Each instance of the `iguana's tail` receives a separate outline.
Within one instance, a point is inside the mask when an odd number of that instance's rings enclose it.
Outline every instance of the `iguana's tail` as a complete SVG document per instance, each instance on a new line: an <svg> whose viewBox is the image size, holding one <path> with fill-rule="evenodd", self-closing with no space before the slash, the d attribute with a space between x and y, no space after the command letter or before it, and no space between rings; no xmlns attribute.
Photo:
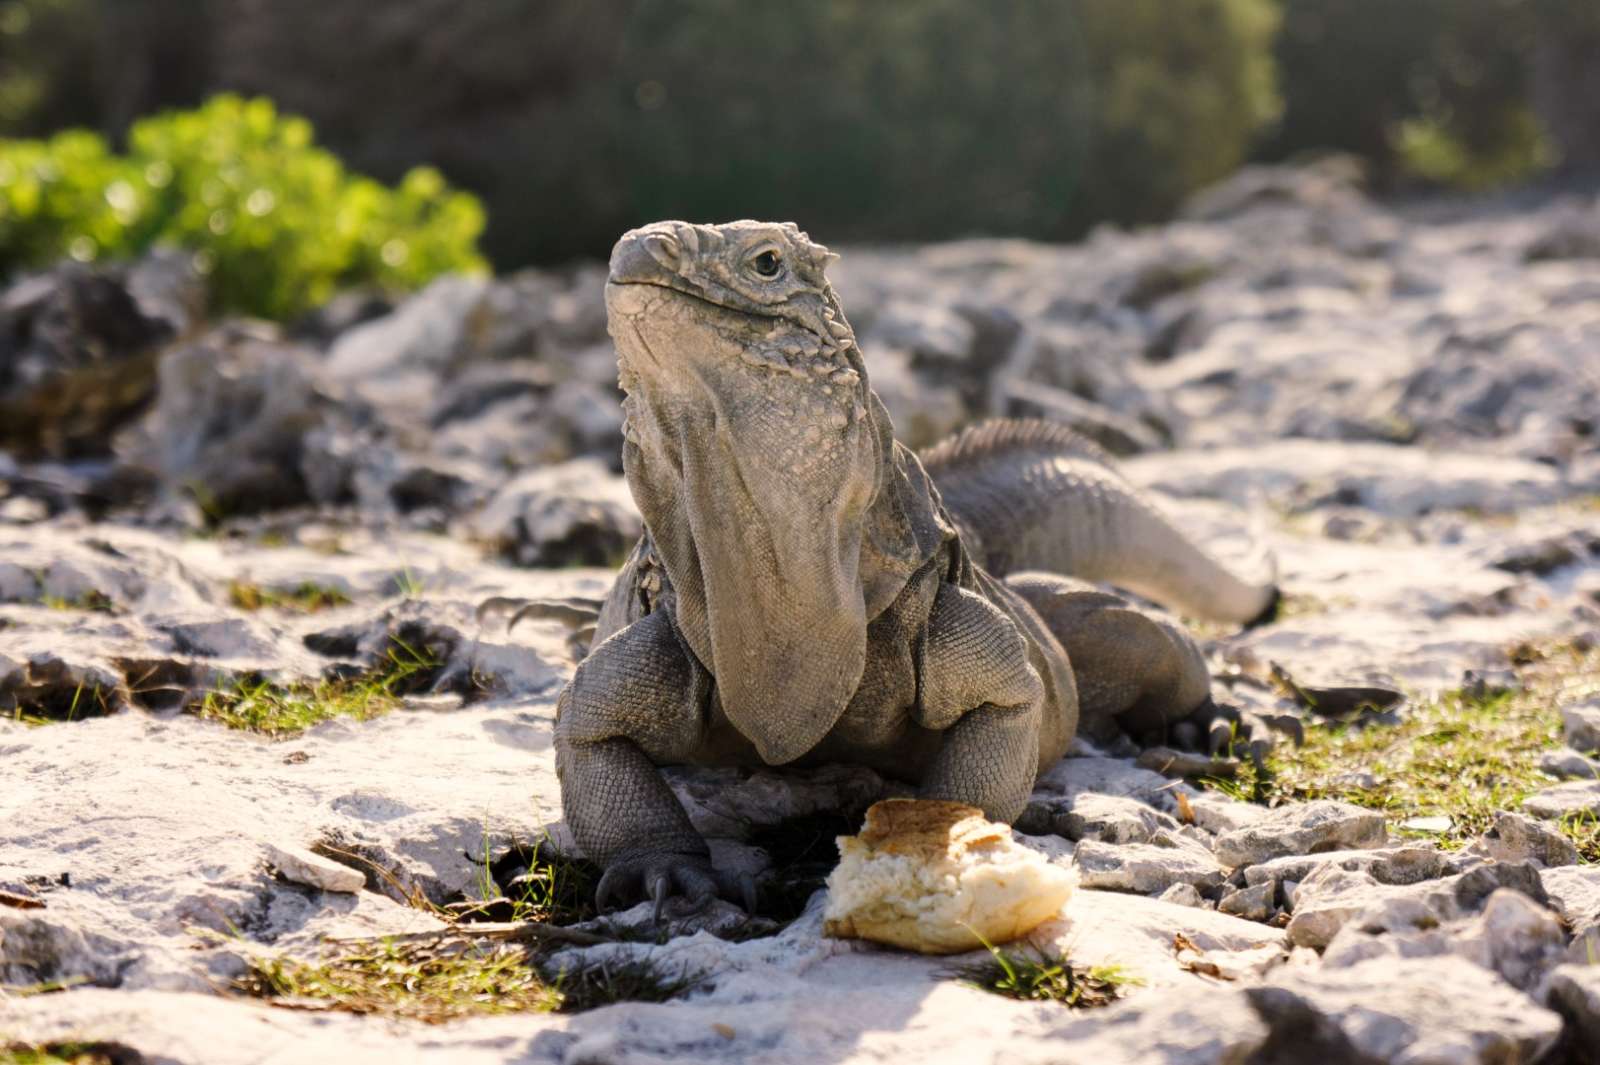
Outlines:
<svg viewBox="0 0 1600 1065"><path fill-rule="evenodd" d="M1112 584L1175 609L1184 615L1247 625L1270 616L1278 601L1274 566L1269 556L1263 560L1264 580L1244 578L1190 539L1120 474L1107 452L1061 424L1035 420L996 420L972 427L919 455L978 561L997 576L1029 570L1045 570Z"/></svg>

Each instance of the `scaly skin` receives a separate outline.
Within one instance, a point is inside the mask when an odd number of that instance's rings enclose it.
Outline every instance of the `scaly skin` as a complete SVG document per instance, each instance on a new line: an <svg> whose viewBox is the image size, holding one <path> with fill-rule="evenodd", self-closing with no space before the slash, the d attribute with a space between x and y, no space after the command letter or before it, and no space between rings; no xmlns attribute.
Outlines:
<svg viewBox="0 0 1600 1065"><path fill-rule="evenodd" d="M606 298L625 399L624 470L648 529L601 610L593 648L559 701L555 740L564 807L580 846L606 869L600 897L703 900L731 888L710 864L708 850L656 768L659 764L768 765L852 761L916 784L921 796L966 802L1005 822L1021 813L1038 772L1063 756L1080 724L1098 734L1118 726L1154 733L1210 704L1206 665L1186 633L1115 595L1064 575L1071 570L1239 621L1267 606L1273 589L1240 580L1200 552L1133 492L1094 448L1056 426L1006 422L933 450L925 463L897 442L824 269L834 257L791 224L663 222L627 233L613 251Z"/></svg>

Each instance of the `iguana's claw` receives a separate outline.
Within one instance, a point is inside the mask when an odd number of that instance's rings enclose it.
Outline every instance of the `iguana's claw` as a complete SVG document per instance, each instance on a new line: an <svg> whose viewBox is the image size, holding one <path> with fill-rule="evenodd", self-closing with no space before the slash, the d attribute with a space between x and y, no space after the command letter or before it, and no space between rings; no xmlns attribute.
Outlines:
<svg viewBox="0 0 1600 1065"><path fill-rule="evenodd" d="M650 891L653 903L652 923L660 925L664 906L670 886L670 876L663 872L655 875L651 883Z"/></svg>
<svg viewBox="0 0 1600 1065"><path fill-rule="evenodd" d="M663 916L682 917L699 912L719 894L719 886L715 873L706 857L697 855L658 853L613 860L602 877L596 891L597 908L605 912L614 901L621 906L647 897L653 902L653 919L658 924Z"/></svg>
<svg viewBox="0 0 1600 1065"><path fill-rule="evenodd" d="M1273 723L1257 714L1237 707L1208 700L1187 719L1173 726L1172 737L1183 746L1201 747L1198 741L1200 730L1204 730L1204 750L1211 757L1233 757L1236 751L1244 749L1258 769L1263 767L1265 758L1276 745ZM1302 739L1291 732L1297 743Z"/></svg>

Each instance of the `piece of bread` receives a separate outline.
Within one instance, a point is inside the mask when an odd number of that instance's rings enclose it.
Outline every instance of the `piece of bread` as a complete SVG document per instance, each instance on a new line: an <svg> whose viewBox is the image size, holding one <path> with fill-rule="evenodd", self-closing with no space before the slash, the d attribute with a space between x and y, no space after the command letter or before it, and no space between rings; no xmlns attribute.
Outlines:
<svg viewBox="0 0 1600 1065"><path fill-rule="evenodd" d="M824 934L842 938L862 938L927 954L950 954L1014 940L1058 914L1076 886L1075 874L1014 841L1009 826L988 821L978 809L954 802L895 799L875 803L867 812L861 835L837 837L842 860L826 880L829 895L824 917Z"/></svg>

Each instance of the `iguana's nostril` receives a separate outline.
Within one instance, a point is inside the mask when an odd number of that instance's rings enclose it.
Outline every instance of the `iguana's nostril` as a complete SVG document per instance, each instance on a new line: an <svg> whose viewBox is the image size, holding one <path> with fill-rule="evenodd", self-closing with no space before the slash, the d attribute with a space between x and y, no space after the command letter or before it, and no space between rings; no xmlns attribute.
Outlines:
<svg viewBox="0 0 1600 1065"><path fill-rule="evenodd" d="M680 270L683 246L675 236L659 227L652 227L646 230L634 230L624 235L614 247L610 262L610 281L618 283L661 283L663 269L669 274L677 274Z"/></svg>
<svg viewBox="0 0 1600 1065"><path fill-rule="evenodd" d="M646 234L642 239L642 245L647 253L664 268L675 271L679 268L682 249L677 239L672 236L661 233Z"/></svg>

